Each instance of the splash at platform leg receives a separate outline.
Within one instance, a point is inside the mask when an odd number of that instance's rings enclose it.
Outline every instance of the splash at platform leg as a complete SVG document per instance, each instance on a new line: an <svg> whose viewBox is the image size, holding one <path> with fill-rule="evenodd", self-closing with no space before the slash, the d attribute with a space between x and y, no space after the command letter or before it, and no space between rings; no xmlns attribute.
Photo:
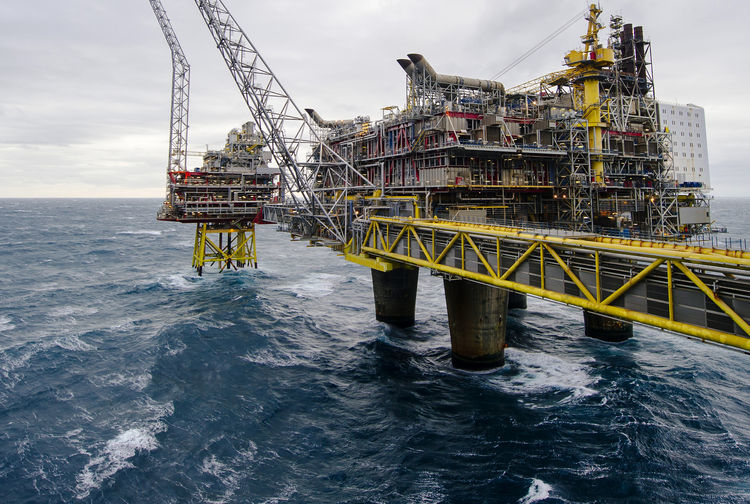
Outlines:
<svg viewBox="0 0 750 504"><path fill-rule="evenodd" d="M416 298L419 272L417 268L403 266L384 273L371 268L376 316L376 320L400 327L408 327L414 325Z"/></svg>
<svg viewBox="0 0 750 504"><path fill-rule="evenodd" d="M513 291L508 291L508 309L527 309L527 294Z"/></svg>
<svg viewBox="0 0 750 504"><path fill-rule="evenodd" d="M453 365L458 368L475 370L496 368L504 365L504 353L509 292L505 290L464 280L456 280L444 279L444 286L450 330Z"/></svg>
<svg viewBox="0 0 750 504"><path fill-rule="evenodd" d="M633 336L633 323L605 316L592 312L584 310L584 314L585 332L586 336L610 342L619 342L624 341Z"/></svg>

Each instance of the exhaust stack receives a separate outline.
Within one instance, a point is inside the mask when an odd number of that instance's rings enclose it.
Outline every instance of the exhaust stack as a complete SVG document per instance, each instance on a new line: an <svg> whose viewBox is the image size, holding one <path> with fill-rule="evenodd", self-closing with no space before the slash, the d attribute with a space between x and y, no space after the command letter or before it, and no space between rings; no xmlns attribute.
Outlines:
<svg viewBox="0 0 750 504"><path fill-rule="evenodd" d="M504 95L505 91L504 85L497 81L486 80L452 75L438 74L422 54L411 53L407 55L410 60L402 59L397 60L407 74L412 75L416 72L423 72L438 84L446 87L453 85L481 90L486 92L497 91Z"/></svg>
<svg viewBox="0 0 750 504"><path fill-rule="evenodd" d="M354 120L324 120L315 110L310 108L306 108L305 110L307 113L319 127L326 128L333 128L350 126L354 124Z"/></svg>

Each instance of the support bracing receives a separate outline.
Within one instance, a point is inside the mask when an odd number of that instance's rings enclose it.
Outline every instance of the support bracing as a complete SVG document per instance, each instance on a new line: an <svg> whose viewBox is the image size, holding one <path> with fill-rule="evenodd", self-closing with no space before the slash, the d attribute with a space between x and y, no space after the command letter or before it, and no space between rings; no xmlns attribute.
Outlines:
<svg viewBox="0 0 750 504"><path fill-rule="evenodd" d="M217 227L207 223L197 223L193 255L193 267L197 269L199 275L202 275L203 267L212 264L218 266L220 272L229 269L238 269L247 265L257 268L257 258L255 236L255 224L248 223L230 227L223 226Z"/></svg>

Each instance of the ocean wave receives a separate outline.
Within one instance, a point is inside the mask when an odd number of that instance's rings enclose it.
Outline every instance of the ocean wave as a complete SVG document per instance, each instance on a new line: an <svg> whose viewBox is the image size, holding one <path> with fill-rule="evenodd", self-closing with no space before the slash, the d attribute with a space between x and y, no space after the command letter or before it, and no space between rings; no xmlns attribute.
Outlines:
<svg viewBox="0 0 750 504"><path fill-rule="evenodd" d="M120 231L115 234L119 235L146 235L161 236L164 231L158 230L131 230L127 231Z"/></svg>
<svg viewBox="0 0 750 504"><path fill-rule="evenodd" d="M549 498L552 490L551 486L539 479L533 479L529 487L528 493L519 502L519 504L529 504L547 499Z"/></svg>
<svg viewBox="0 0 750 504"><path fill-rule="evenodd" d="M54 345L69 351L89 351L96 350L97 347L81 340L79 336L71 334L71 335L62 336L55 338L52 342Z"/></svg>
<svg viewBox="0 0 750 504"><path fill-rule="evenodd" d="M115 438L108 441L101 454L91 459L82 472L77 476L76 497L83 500L91 491L99 487L106 480L122 469L135 467L128 460L140 452L151 451L159 447L154 432L140 428L133 428L119 434Z"/></svg>
<svg viewBox="0 0 750 504"><path fill-rule="evenodd" d="M16 325L12 324L12 319L9 317L2 315L4 316L0 316L0 332L9 331L13 329L15 329Z"/></svg>
<svg viewBox="0 0 750 504"><path fill-rule="evenodd" d="M314 273L309 275L301 282L281 287L284 290L288 290L294 293L297 297L308 298L317 298L326 296L334 292L335 287L346 278L342 275L326 273Z"/></svg>
<svg viewBox="0 0 750 504"><path fill-rule="evenodd" d="M545 353L527 351L515 348L507 348L506 353L506 366L498 376L488 379L488 383L500 388L505 392L517 394L536 394L548 392L562 391L569 392L560 402L565 403L594 395L598 392L591 387L598 379L590 374L587 367L581 364L569 362L553 355Z"/></svg>
<svg viewBox="0 0 750 504"><path fill-rule="evenodd" d="M194 277L180 274L173 274L166 277L159 278L157 281L158 285L169 290L193 290L201 285L201 280Z"/></svg>
<svg viewBox="0 0 750 504"><path fill-rule="evenodd" d="M299 357L287 352L280 350L274 350L264 349L246 353L239 358L253 364L257 364L270 367L277 368L300 366L308 364L315 357L312 355Z"/></svg>
<svg viewBox="0 0 750 504"><path fill-rule="evenodd" d="M76 477L76 498L83 499L122 469L135 467L130 460L138 454L155 450L159 445L156 435L167 430L167 425L161 419L174 413L174 407L171 402L162 404L151 401L142 405L141 413L146 413L144 422L140 425L132 426L120 432L113 438L107 441L89 461Z"/></svg>
<svg viewBox="0 0 750 504"><path fill-rule="evenodd" d="M98 313L98 309L90 306L84 306L66 305L62 306L56 307L50 310L49 315L52 317L57 318L70 317L74 315L85 315L83 316L92 315Z"/></svg>
<svg viewBox="0 0 750 504"><path fill-rule="evenodd" d="M151 373L147 372L141 373L129 371L124 372L117 372L98 378L91 377L91 381L100 387L105 386L125 387L135 391L143 391L150 383L152 379Z"/></svg>
<svg viewBox="0 0 750 504"><path fill-rule="evenodd" d="M214 454L204 458L199 469L201 473L208 475L216 479L222 487L223 491L218 499L203 498L206 502L215 503L224 503L231 499L239 488L241 479L246 472L248 464L254 461L257 451L257 446L250 440L247 448L238 450L236 456L225 462L221 460Z"/></svg>

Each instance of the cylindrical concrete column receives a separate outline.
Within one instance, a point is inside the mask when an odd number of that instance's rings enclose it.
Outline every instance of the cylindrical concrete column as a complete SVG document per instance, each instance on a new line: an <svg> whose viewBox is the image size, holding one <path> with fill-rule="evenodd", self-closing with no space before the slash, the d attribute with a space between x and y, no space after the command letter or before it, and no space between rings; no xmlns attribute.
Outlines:
<svg viewBox="0 0 750 504"><path fill-rule="evenodd" d="M619 342L624 341L633 336L633 323L605 316L585 310L583 310L584 315L585 331L586 336L610 342Z"/></svg>
<svg viewBox="0 0 750 504"><path fill-rule="evenodd" d="M499 367L504 364L504 354L509 291L464 280L452 280L444 279L444 286L450 330L453 365L458 368L475 370Z"/></svg>
<svg viewBox="0 0 750 504"><path fill-rule="evenodd" d="M408 327L414 325L415 315L415 307L418 281L419 269L410 267L400 267L388 272L382 272L371 268L376 316L376 320L400 327Z"/></svg>
<svg viewBox="0 0 750 504"><path fill-rule="evenodd" d="M524 293L513 291L508 291L508 309L527 309L527 295Z"/></svg>

